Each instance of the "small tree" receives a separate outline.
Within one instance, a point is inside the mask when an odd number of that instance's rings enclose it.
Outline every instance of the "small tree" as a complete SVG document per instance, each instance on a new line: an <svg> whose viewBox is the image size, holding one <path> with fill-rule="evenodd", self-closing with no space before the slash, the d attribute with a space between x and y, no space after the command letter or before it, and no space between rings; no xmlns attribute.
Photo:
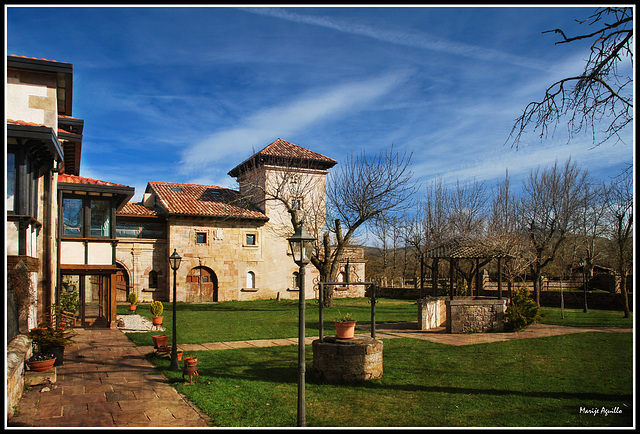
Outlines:
<svg viewBox="0 0 640 434"><path fill-rule="evenodd" d="M511 301L505 313L505 329L512 331L518 331L524 329L527 325L537 323L540 318L540 309L536 302L530 297L530 293L526 287L517 287L514 291Z"/></svg>

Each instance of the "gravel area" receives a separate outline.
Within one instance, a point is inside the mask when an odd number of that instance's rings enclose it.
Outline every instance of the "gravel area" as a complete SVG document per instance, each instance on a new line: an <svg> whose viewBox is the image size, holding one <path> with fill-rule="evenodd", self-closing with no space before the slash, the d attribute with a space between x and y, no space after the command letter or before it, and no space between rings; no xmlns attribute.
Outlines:
<svg viewBox="0 0 640 434"><path fill-rule="evenodd" d="M117 323L118 329L126 333L146 332L152 330L164 331L166 330L163 326L155 327L155 328L150 320L140 315L134 314L130 314L128 315L117 315Z"/></svg>

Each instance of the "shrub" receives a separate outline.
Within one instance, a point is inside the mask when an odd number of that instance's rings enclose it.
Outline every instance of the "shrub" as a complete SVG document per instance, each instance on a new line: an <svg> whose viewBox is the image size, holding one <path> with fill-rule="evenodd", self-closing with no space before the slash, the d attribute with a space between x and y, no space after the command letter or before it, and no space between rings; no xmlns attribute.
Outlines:
<svg viewBox="0 0 640 434"><path fill-rule="evenodd" d="M153 301L150 305L150 310L153 316L157 317L162 315L163 311L163 305L161 301L155 300L157 301Z"/></svg>
<svg viewBox="0 0 640 434"><path fill-rule="evenodd" d="M514 290L510 305L508 307L505 313L505 329L512 331L518 331L523 329L528 325L538 322L540 318L540 309L534 300L530 298L530 294L528 289L524 287L521 287Z"/></svg>
<svg viewBox="0 0 640 434"><path fill-rule="evenodd" d="M64 290L60 295L60 306L63 311L74 314L77 312L79 305L79 295L77 290L72 291L68 291Z"/></svg>
<svg viewBox="0 0 640 434"><path fill-rule="evenodd" d="M127 301L131 304L133 305L137 304L137 295L133 292L131 292L127 297Z"/></svg>

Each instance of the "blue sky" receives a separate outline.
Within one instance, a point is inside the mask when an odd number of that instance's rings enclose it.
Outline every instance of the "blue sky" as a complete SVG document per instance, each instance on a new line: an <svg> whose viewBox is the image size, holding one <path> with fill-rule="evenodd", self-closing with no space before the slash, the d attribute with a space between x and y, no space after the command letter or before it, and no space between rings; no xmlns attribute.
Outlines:
<svg viewBox="0 0 640 434"><path fill-rule="evenodd" d="M138 201L149 181L209 184L235 188L235 181L226 172L279 137L340 161L350 152L372 154L389 147L413 153L413 169L416 179L425 183L441 176L446 182L484 180L491 186L504 179L506 169L516 184L534 168L571 158L599 179L614 176L634 159L632 128L627 129L626 144L614 143L592 148L590 135L568 141L563 124L553 136L541 141L536 133L527 134L517 150L505 144L514 121L528 102L541 98L547 85L560 78L581 72L588 54L588 43L556 44L558 36L541 32L559 27L572 36L586 31L573 20L588 18L594 7L201 7L11 7L6 8L6 53L71 63L74 67L73 115L85 120L81 175L135 187Z"/></svg>

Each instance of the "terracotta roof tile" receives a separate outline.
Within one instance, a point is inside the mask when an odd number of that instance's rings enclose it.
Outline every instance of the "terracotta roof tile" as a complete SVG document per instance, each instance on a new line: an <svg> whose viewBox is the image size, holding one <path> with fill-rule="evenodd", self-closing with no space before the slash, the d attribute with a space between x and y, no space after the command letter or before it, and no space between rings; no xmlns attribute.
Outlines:
<svg viewBox="0 0 640 434"><path fill-rule="evenodd" d="M142 216L140 217L149 216L158 216L158 214L155 210L145 207L142 203L138 202L129 202L116 214L119 216Z"/></svg>
<svg viewBox="0 0 640 434"><path fill-rule="evenodd" d="M43 58L29 57L25 56L21 56L13 54L10 54L9 57L13 57L17 58L28 59L52 62L61 63L55 60L51 60Z"/></svg>
<svg viewBox="0 0 640 434"><path fill-rule="evenodd" d="M36 123L19 120L7 119L7 124L16 125L30 126L41 127L48 127L47 125L39 124Z"/></svg>
<svg viewBox="0 0 640 434"><path fill-rule="evenodd" d="M121 184L98 180L90 178L82 177L69 174L60 174L58 177L58 182L61 183L86 184L97 185L109 186L122 187L129 187L129 186Z"/></svg>
<svg viewBox="0 0 640 434"><path fill-rule="evenodd" d="M253 155L230 171L229 175L235 177L239 176L244 171L250 170L254 167L258 167L266 162L269 164L284 165L291 165L295 167L302 165L301 167L314 167L324 169L332 168L337 162L330 158L279 138L278 139Z"/></svg>
<svg viewBox="0 0 640 434"><path fill-rule="evenodd" d="M173 183L150 182L148 187L156 193L156 203L168 213L175 215L203 216L229 218L240 218L268 220L266 216L251 204L245 202L238 191L228 189L216 186L208 185Z"/></svg>

